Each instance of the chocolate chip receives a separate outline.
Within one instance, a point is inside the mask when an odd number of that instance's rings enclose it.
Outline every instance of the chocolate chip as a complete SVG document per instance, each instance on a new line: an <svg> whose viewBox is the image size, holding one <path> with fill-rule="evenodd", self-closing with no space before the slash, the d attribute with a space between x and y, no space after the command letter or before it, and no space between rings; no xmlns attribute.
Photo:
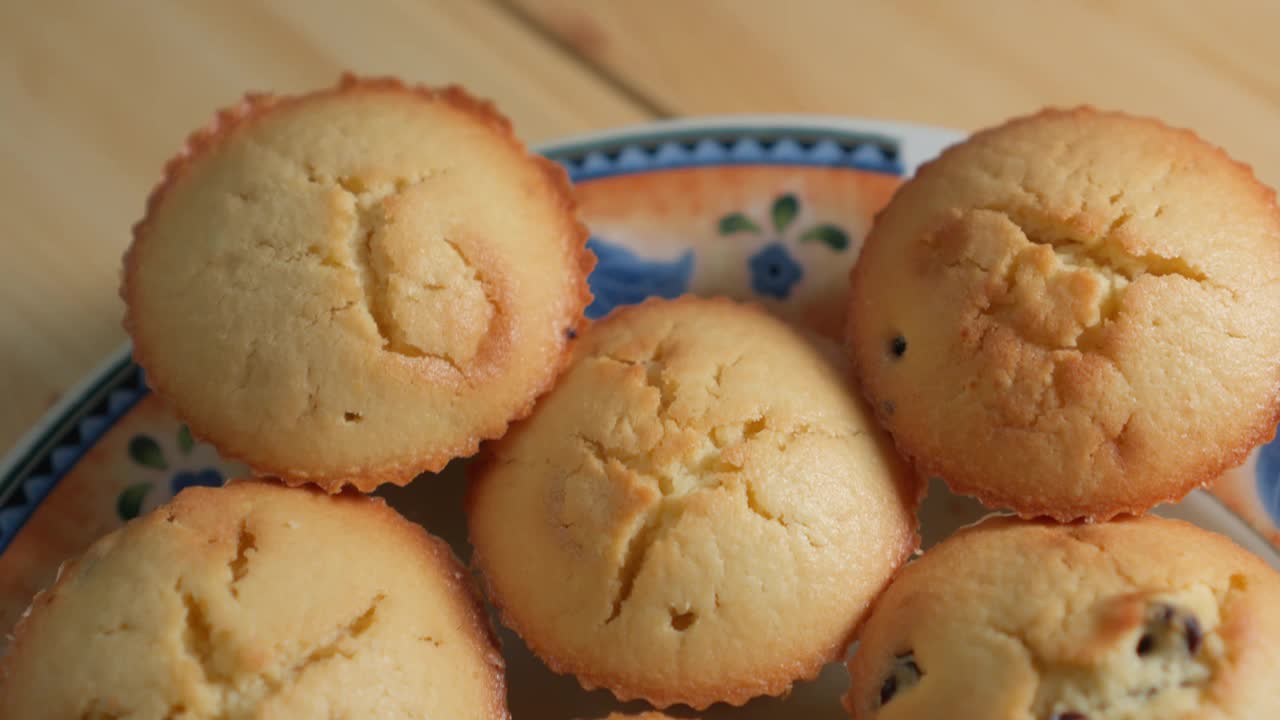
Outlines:
<svg viewBox="0 0 1280 720"><path fill-rule="evenodd" d="M905 353L907 349L907 340L901 335L896 335L890 342L889 351L896 358L901 358Z"/></svg>
<svg viewBox="0 0 1280 720"><path fill-rule="evenodd" d="M1082 713L1074 711L1068 711L1056 714L1055 714L1051 720L1088 720L1087 716Z"/></svg>
<svg viewBox="0 0 1280 720"><path fill-rule="evenodd" d="M1189 653L1193 655L1197 653L1202 643L1203 633L1199 623L1195 616L1188 615L1184 622L1184 626L1187 648Z"/></svg>
<svg viewBox="0 0 1280 720"><path fill-rule="evenodd" d="M570 327L565 330L565 336L567 340L574 340L577 338L578 334L575 328Z"/></svg>
<svg viewBox="0 0 1280 720"><path fill-rule="evenodd" d="M909 688L917 683L923 674L914 659L913 653L896 656L893 668L882 684L879 695L880 699L880 705L884 705L892 699L900 690Z"/></svg>
<svg viewBox="0 0 1280 720"><path fill-rule="evenodd" d="M1156 642L1154 635L1145 632L1140 638L1136 648L1136 651L1139 656L1145 656L1149 654L1154 650Z"/></svg>
<svg viewBox="0 0 1280 720"><path fill-rule="evenodd" d="M1147 612L1143 632L1138 641L1135 650L1139 656L1146 656L1162 650L1167 651L1180 646L1193 655L1200 649L1203 639L1203 631L1197 618L1191 612L1162 603L1150 607Z"/></svg>
<svg viewBox="0 0 1280 720"><path fill-rule="evenodd" d="M890 675L885 680L880 689L879 699L882 706L892 699L896 693L898 688L896 675Z"/></svg>

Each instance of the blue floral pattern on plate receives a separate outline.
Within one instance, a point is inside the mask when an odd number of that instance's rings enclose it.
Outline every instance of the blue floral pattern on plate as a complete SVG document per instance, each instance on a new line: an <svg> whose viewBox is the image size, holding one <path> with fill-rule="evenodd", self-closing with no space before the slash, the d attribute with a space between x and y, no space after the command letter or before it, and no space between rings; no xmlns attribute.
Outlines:
<svg viewBox="0 0 1280 720"><path fill-rule="evenodd" d="M201 470L180 472L175 473L170 480L171 492L174 496L186 488L195 486L206 487L219 487L226 481L221 472L216 468L209 467Z"/></svg>
<svg viewBox="0 0 1280 720"><path fill-rule="evenodd" d="M792 257L783 244L774 242L768 245L750 257L748 263L751 273L752 288L758 294L779 299L786 299L790 293L793 286L803 278L803 269Z"/></svg>
<svg viewBox="0 0 1280 720"><path fill-rule="evenodd" d="M804 275L803 267L787 249L784 240L801 211L802 203L799 197L791 192L775 197L770 208L770 219L773 231L779 239L766 245L747 259L753 291L757 294L781 300L788 298L794 285L800 282ZM849 234L838 225L824 222L810 226L799 234L796 241L800 243L821 243L837 253L846 251L850 246ZM734 212L720 218L717 227L719 234L725 236L740 234L764 235L761 224L743 212Z"/></svg>
<svg viewBox="0 0 1280 720"><path fill-rule="evenodd" d="M1280 434L1276 438L1259 448L1257 458L1255 471L1258 495L1263 507L1274 522L1280 525Z"/></svg>
<svg viewBox="0 0 1280 720"><path fill-rule="evenodd" d="M177 428L175 441L180 455L172 464L155 438L146 434L139 434L132 437L128 445L128 453L132 462L140 467L167 472L173 470L169 483L169 496L175 495L185 488L195 486L218 487L225 483L225 477L219 469L212 467L199 469L183 468L183 464L189 464L195 459L189 457L197 444L189 429L184 423ZM118 496L116 506L117 515L123 520L130 520L142 512L144 502L156 485L151 481L142 481L128 486Z"/></svg>
<svg viewBox="0 0 1280 720"><path fill-rule="evenodd" d="M637 303L651 296L671 299L687 293L694 268L694 252L689 250L675 260L668 261L645 259L625 247L612 244L593 236L586 245L597 256L597 266L588 279L594 299L586 311L587 318L597 319L606 315L618 306Z"/></svg>

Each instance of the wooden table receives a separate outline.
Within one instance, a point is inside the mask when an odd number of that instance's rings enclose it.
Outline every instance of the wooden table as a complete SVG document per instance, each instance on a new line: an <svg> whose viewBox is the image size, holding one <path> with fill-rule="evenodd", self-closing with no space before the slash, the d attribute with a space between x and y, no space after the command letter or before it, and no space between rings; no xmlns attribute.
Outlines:
<svg viewBox="0 0 1280 720"><path fill-rule="evenodd" d="M836 0L618 0L587 2L567 0L386 0L374 3L323 1L4 0L0 5L0 223L0 452L4 451L67 389L124 340L117 289L119 259L161 165L191 130L247 89L292 91L332 83L343 69L393 74L428 83L458 82L497 101L529 142L665 116L742 112L832 113L896 119L971 129L1046 105L1088 102L1153 115L1197 130L1255 166L1265 182L1280 183L1280 74L1280 48L1272 37L1280 22L1280 4L1191 2L899 2L874 5Z"/></svg>

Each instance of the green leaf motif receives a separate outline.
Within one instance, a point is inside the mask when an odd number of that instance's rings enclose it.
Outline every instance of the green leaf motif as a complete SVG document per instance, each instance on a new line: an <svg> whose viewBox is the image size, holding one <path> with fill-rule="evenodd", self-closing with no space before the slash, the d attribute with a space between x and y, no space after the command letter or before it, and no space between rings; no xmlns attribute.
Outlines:
<svg viewBox="0 0 1280 720"><path fill-rule="evenodd" d="M740 232L760 233L760 228L756 223L741 212L726 215L719 220L719 233L722 235L729 235Z"/></svg>
<svg viewBox="0 0 1280 720"><path fill-rule="evenodd" d="M128 453L132 460L141 466L157 469L167 469L167 464L162 450L154 439L146 435L136 435L130 441L128 447Z"/></svg>
<svg viewBox="0 0 1280 720"><path fill-rule="evenodd" d="M843 251L849 248L850 243L848 235L840 228L831 224L820 224L809 229L800 236L800 242L821 242L836 251Z"/></svg>
<svg viewBox="0 0 1280 720"><path fill-rule="evenodd" d="M131 520L140 514L143 501L153 486L148 481L129 486L122 491L117 500L117 513L122 520Z"/></svg>
<svg viewBox="0 0 1280 720"><path fill-rule="evenodd" d="M777 232L782 233L799 214L799 201L794 194L786 194L778 197L774 202L772 209L772 217L774 226Z"/></svg>
<svg viewBox="0 0 1280 720"><path fill-rule="evenodd" d="M180 450L184 455L190 454L195 444L195 442L189 428L186 424L180 424L177 436L177 443Z"/></svg>

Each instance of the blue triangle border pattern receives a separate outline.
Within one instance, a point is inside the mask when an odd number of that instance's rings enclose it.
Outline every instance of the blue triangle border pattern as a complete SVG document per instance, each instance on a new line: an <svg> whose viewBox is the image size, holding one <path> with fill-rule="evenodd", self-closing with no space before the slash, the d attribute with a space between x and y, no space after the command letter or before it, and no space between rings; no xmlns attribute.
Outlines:
<svg viewBox="0 0 1280 720"><path fill-rule="evenodd" d="M623 138L554 150L547 155L564 166L572 181L578 182L648 171L731 165L781 165L842 168L901 176L905 173L897 141L887 136L802 129L755 130L744 134L740 128L718 131L713 129L688 131L673 138L670 132L651 138Z"/></svg>
<svg viewBox="0 0 1280 720"><path fill-rule="evenodd" d="M149 392L142 369L126 357L106 374L86 395L87 401L71 408L54 424L43 442L32 448L7 477L0 478L0 552L4 551L41 503L59 482L120 418L130 411Z"/></svg>

